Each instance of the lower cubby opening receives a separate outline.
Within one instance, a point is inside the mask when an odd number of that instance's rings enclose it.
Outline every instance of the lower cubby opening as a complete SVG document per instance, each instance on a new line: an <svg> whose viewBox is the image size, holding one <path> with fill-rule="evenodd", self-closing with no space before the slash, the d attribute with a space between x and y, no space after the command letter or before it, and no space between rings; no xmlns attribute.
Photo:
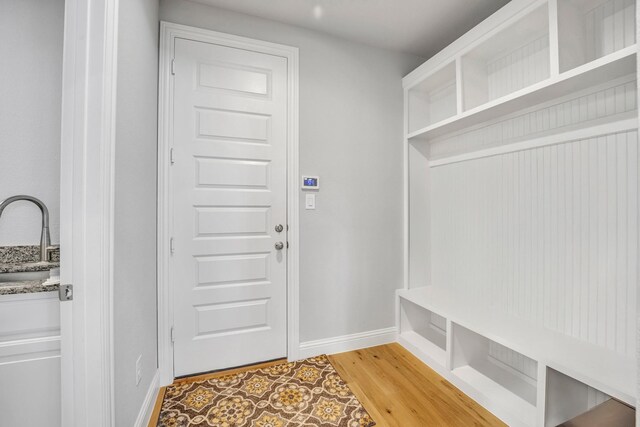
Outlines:
<svg viewBox="0 0 640 427"><path fill-rule="evenodd" d="M431 359L442 367L446 366L447 355L446 351L447 333L446 319L407 300L400 298L400 338L404 343L414 347L419 352Z"/></svg>
<svg viewBox="0 0 640 427"><path fill-rule="evenodd" d="M618 427L635 426L635 410L627 405L612 398L608 395L577 380L551 368L547 368L546 381L545 427L555 427L561 425L572 426L609 425Z"/></svg>
<svg viewBox="0 0 640 427"><path fill-rule="evenodd" d="M459 325L452 323L452 374L480 394L483 401L488 402L490 407L499 407L501 413L508 413L523 425L535 425L537 413L537 380L495 358L491 353L492 341L487 338ZM527 360L529 364L533 364L533 371L537 370L537 362L513 351L514 355Z"/></svg>

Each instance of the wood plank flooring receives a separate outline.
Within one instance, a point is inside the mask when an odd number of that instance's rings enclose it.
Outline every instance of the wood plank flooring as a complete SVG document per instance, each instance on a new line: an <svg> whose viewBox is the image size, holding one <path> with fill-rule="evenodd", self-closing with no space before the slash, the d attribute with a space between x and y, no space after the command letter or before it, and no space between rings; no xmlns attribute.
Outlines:
<svg viewBox="0 0 640 427"><path fill-rule="evenodd" d="M458 426L506 426L502 422L443 378L397 343L358 350L329 356L330 361L380 427L390 426L407 427Z"/></svg>
<svg viewBox="0 0 640 427"><path fill-rule="evenodd" d="M376 422L378 427L432 427L445 426L449 427L486 426L506 426L502 422L443 378L398 344L396 343L328 356L332 364ZM155 427L159 415L164 389L160 392L148 427ZM265 367L259 364L249 367L206 375L212 377L236 371ZM191 381L203 379L203 375L176 380L176 382Z"/></svg>

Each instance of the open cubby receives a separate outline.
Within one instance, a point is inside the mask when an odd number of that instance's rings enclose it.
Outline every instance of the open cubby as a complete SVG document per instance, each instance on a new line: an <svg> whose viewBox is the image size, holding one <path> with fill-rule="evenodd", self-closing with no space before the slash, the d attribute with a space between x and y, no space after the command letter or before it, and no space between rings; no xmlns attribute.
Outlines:
<svg viewBox="0 0 640 427"><path fill-rule="evenodd" d="M560 72L564 72L615 52L636 43L635 22L635 0L558 0L558 31Z"/></svg>
<svg viewBox="0 0 640 427"><path fill-rule="evenodd" d="M400 298L400 338L406 343L412 346L431 359L442 367L446 367L447 353L447 330L446 319L409 301Z"/></svg>
<svg viewBox="0 0 640 427"><path fill-rule="evenodd" d="M575 379L551 368L547 368L546 379L546 393L545 416L544 427L554 427L573 419L601 404L611 399L610 396ZM633 409L616 401L615 405L620 405L627 413Z"/></svg>
<svg viewBox="0 0 640 427"><path fill-rule="evenodd" d="M408 102L409 120L408 122L409 132L413 132L421 129L453 116L457 113L457 91L455 62L452 62L434 73L415 86L408 90Z"/></svg>
<svg viewBox="0 0 640 427"><path fill-rule="evenodd" d="M548 5L545 3L473 48L462 56L462 76L463 106L465 111L469 110L491 101L512 93L546 79L550 77L549 20Z"/></svg>
<svg viewBox="0 0 640 427"><path fill-rule="evenodd" d="M537 382L533 379L493 358L490 353L491 340L455 323L452 323L452 374L475 390L486 399L499 403L503 411L518 419L522 425L534 425L536 420L537 394ZM531 362L537 366L535 360Z"/></svg>

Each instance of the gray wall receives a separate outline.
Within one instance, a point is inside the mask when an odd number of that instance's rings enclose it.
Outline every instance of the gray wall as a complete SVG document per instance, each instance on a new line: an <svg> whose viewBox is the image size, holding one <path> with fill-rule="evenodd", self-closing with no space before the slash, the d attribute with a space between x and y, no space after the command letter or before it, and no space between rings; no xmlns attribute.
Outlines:
<svg viewBox="0 0 640 427"><path fill-rule="evenodd" d="M1 0L0 5L0 87L0 201L15 194L26 194L41 198L49 208L52 243L59 243L60 155L60 136L64 0ZM0 246L13 245L38 244L40 239L41 215L37 207L29 202L16 202L8 207L0 220Z"/></svg>
<svg viewBox="0 0 640 427"><path fill-rule="evenodd" d="M301 197L300 298L300 338L302 342L394 326L394 292L402 283L402 120L403 111L401 78L424 60L415 57L374 48L303 29L182 0L160 0L160 15L163 20L299 47L300 53L300 173L321 176L321 186L315 211L304 210L304 196Z"/></svg>
<svg viewBox="0 0 640 427"><path fill-rule="evenodd" d="M115 426L130 426L134 424L157 366L156 289L156 208L157 118L158 0L120 1L119 22L115 167L114 315L115 377ZM143 378L139 385L135 385L135 361L142 354Z"/></svg>

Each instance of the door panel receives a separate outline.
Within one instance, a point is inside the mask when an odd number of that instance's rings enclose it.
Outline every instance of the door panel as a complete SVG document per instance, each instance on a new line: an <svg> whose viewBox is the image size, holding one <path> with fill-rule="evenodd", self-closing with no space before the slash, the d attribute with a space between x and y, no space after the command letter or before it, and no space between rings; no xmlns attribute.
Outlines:
<svg viewBox="0 0 640 427"><path fill-rule="evenodd" d="M276 241L286 242L286 231L277 234L274 226L286 223L286 129L287 63L285 58L200 42L177 39L175 47L174 121L173 149L175 162L171 169L174 250L170 272L174 296L174 368L176 376L232 367L286 356L286 249L275 250Z"/></svg>
<svg viewBox="0 0 640 427"><path fill-rule="evenodd" d="M229 111L213 110L201 110L197 111L198 131L200 137L206 137L215 139L222 138L231 138L235 140L244 140L248 142L259 142L268 143L270 121L268 116L259 114L243 113Z"/></svg>

